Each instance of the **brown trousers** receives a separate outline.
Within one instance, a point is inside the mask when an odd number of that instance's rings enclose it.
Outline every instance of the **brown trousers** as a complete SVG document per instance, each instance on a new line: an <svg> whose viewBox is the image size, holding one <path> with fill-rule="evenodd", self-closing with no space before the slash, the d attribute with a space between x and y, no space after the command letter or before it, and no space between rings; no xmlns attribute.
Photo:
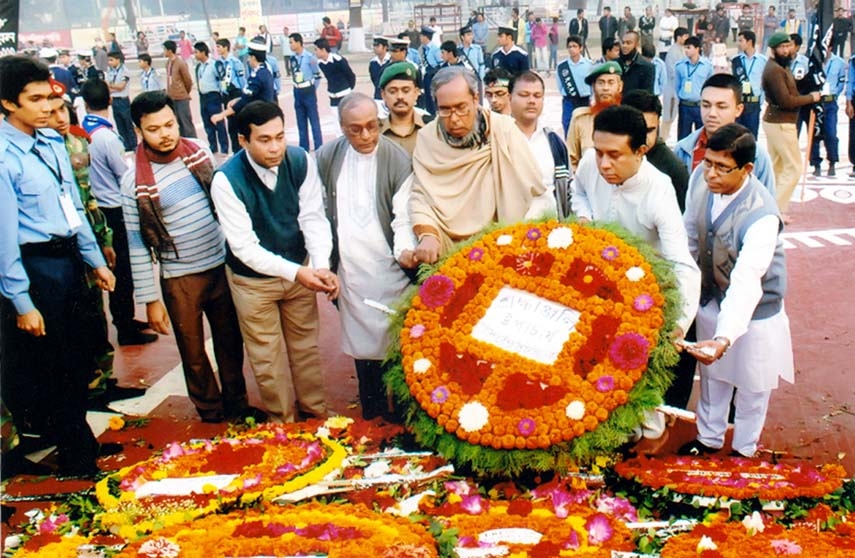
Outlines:
<svg viewBox="0 0 855 558"><path fill-rule="evenodd" d="M177 344L181 358L189 396L201 417L208 418L239 413L248 406L245 381L243 375L243 344L238 323L238 319L225 276L225 264L210 270L176 278L163 279L161 285L165 305L174 329ZM203 313L210 325L221 391L205 349Z"/></svg>
<svg viewBox="0 0 855 558"><path fill-rule="evenodd" d="M263 403L272 420L294 422L297 417L297 410L320 417L327 415L318 339L319 335L319 316L316 294L298 283L279 278L255 278L238 275L227 269L227 274L251 366L257 382Z"/></svg>

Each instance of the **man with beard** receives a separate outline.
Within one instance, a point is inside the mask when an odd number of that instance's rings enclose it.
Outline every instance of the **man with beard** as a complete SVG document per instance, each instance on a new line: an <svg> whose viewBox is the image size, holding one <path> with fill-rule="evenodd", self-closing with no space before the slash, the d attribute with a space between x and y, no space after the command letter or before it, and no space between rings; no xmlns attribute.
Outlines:
<svg viewBox="0 0 855 558"><path fill-rule="evenodd" d="M212 209L210 190L214 171L213 154L196 142L180 137L172 100L162 92L145 92L135 98L131 106L133 120L143 139L137 148L135 168L124 175L122 182L122 208L125 215L132 272L137 302L145 304L148 324L157 332L168 336L171 323L181 358L188 394L203 422L220 422L227 418L251 416L263 420L267 416L248 406L243 370L243 351L241 334L225 274L225 246L223 234ZM210 326L218 368L215 374L205 349L203 313ZM161 300L154 271L153 260L159 263Z"/></svg>
<svg viewBox="0 0 855 558"><path fill-rule="evenodd" d="M368 299L392 307L411 283L405 269L412 270L418 265L414 258L415 241L408 212L412 175L411 158L404 150L381 134L376 105L366 94L352 93L344 98L339 105L339 117L343 136L324 145L316 154L319 174L326 193L326 215L332 226L333 242L331 269L338 275L341 285L338 307L341 320L341 349L355 360L362 414L366 421L379 416L396 421L390 410L383 375L391 367L383 362L391 344L390 322L386 314L362 302Z"/></svg>
<svg viewBox="0 0 855 558"><path fill-rule="evenodd" d="M651 62L644 59L639 48L638 31L626 31L620 41L620 61L622 70L623 88L624 93L641 89L652 92L656 78L656 70Z"/></svg>
<svg viewBox="0 0 855 558"><path fill-rule="evenodd" d="M543 184L537 163L528 149L517 149L528 141L510 118L481 108L477 92L477 78L465 68L449 67L438 71L432 86L437 103L437 118L421 131L413 154L414 180L410 208L413 231L419 240L415 256L418 262L432 264L450 249L453 243L468 238L495 221L510 223L556 213L554 196Z"/></svg>
<svg viewBox="0 0 855 558"><path fill-rule="evenodd" d="M762 87L766 94L768 103L763 118L763 129L766 135L768 148L772 161L777 183L777 202L785 222L789 221L787 210L790 198L801 174L802 167L796 127L800 107L819 102L821 96L818 91L804 96L798 93L793 75L789 69L795 54L793 41L787 33L779 32L770 37L769 45L774 56L766 65L762 77Z"/></svg>
<svg viewBox="0 0 855 558"><path fill-rule="evenodd" d="M642 239L666 260L672 264L682 301L675 329L670 336L675 344L681 342L695 315L700 295L700 272L689 251L687 236L674 188L669 177L658 170L647 160L647 124L642 113L631 106L613 106L603 110L594 119L593 148L584 155L574 176L572 204L573 212L581 222L602 221L617 223ZM637 439L643 436L652 446L664 444L665 423L662 414L647 411Z"/></svg>
<svg viewBox="0 0 855 558"><path fill-rule="evenodd" d="M585 83L592 87L594 102L593 106L585 106L576 108L573 112L569 130L566 141L571 169L575 170L585 151L593 145L593 121L595 116L606 107L619 104L623 86L621 75L622 71L620 65L615 62L607 62L594 68L585 79Z"/></svg>
<svg viewBox="0 0 855 558"><path fill-rule="evenodd" d="M702 126L700 106L700 96L703 84L713 73L713 67L709 60L701 57L700 40L696 37L688 37L684 43L684 51L687 57L675 65L675 90L679 100L678 113L678 130L677 139L681 140Z"/></svg>
<svg viewBox="0 0 855 558"><path fill-rule="evenodd" d="M418 132L434 118L415 106L421 90L418 85L418 71L411 63L404 61L391 64L384 71L380 79L381 93L384 103L388 110L388 116L380 120L380 134L402 146L411 156L415 148Z"/></svg>
<svg viewBox="0 0 855 558"><path fill-rule="evenodd" d="M494 68L486 73L484 78L485 92L485 97L492 111L501 114L510 115L509 93L508 88L510 82L511 76L507 71L502 68Z"/></svg>

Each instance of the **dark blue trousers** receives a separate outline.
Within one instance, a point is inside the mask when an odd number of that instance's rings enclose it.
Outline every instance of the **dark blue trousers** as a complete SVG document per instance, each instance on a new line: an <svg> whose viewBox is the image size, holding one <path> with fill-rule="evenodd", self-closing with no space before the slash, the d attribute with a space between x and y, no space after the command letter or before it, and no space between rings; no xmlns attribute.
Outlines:
<svg viewBox="0 0 855 558"><path fill-rule="evenodd" d="M135 132L130 110L130 99L126 97L113 97L112 102L113 116L116 123L117 131L121 138L126 151L132 151L136 148L137 142L137 137Z"/></svg>
<svg viewBox="0 0 855 558"><path fill-rule="evenodd" d="M311 125L315 151L323 144L322 131L320 126L316 91L314 86L301 88L294 88L294 104L299 136L299 146L307 151L310 151L309 136L309 125Z"/></svg>
<svg viewBox="0 0 855 558"><path fill-rule="evenodd" d="M839 144L837 134L838 114L839 108L836 102L827 102L822 104L824 112L823 131L824 139L820 140L825 144L826 154L826 160L832 164L839 162L839 152L838 148ZM819 151L819 147L820 141L814 139L810 147L810 164L815 167L820 165L822 161Z"/></svg>
<svg viewBox="0 0 855 558"><path fill-rule="evenodd" d="M215 126L211 121L211 117L216 114L222 111L223 105L221 95L217 92L200 94L200 109L204 127L209 145L210 149L213 153L218 153L229 154L229 142L225 122L220 122Z"/></svg>
<svg viewBox="0 0 855 558"><path fill-rule="evenodd" d="M737 118L737 122L749 129L756 139L759 131L759 127L761 111L758 104L756 104L757 110L753 110L749 111L749 106L745 104L745 109L741 115Z"/></svg>
<svg viewBox="0 0 855 558"><path fill-rule="evenodd" d="M699 106L687 106L680 102L678 109L678 141L689 135L693 131L702 127L701 112Z"/></svg>

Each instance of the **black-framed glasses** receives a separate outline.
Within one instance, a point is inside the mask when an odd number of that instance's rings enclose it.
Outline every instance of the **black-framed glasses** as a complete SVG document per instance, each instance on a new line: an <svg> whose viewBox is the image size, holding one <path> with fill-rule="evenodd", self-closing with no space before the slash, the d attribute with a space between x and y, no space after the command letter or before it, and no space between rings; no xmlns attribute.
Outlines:
<svg viewBox="0 0 855 558"><path fill-rule="evenodd" d="M452 116L452 114L456 115L459 117L463 117L467 116L471 113L472 109L471 105L468 104L455 107L445 108L437 108L437 115L442 118L448 118Z"/></svg>
<svg viewBox="0 0 855 558"><path fill-rule="evenodd" d="M718 163L713 162L705 158L701 161L708 170L715 170L716 173L720 175L726 175L731 173L740 168L739 166L727 167Z"/></svg>

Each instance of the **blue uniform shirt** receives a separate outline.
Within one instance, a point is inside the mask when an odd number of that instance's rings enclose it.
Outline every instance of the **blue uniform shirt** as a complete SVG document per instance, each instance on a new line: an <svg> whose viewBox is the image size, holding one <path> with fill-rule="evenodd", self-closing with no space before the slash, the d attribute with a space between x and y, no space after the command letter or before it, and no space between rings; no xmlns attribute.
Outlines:
<svg viewBox="0 0 855 558"><path fill-rule="evenodd" d="M292 74L293 84L298 85L308 81L312 81L320 77L320 72L317 59L314 55L305 49L300 55L295 54L290 57L290 62L292 70Z"/></svg>
<svg viewBox="0 0 855 558"><path fill-rule="evenodd" d="M852 101L855 97L855 54L849 60L849 64L846 83L845 88L845 93L847 101Z"/></svg>
<svg viewBox="0 0 855 558"><path fill-rule="evenodd" d="M217 71L217 67L218 62L210 58L206 61L197 63L195 70L198 91L203 94L210 93L217 93L220 89L220 85ZM220 67L224 69L221 64Z"/></svg>
<svg viewBox="0 0 855 558"><path fill-rule="evenodd" d="M556 78L558 86L558 90L562 97L567 96L568 94L563 78L563 72L569 71L572 77L580 97L590 97L592 93L591 87L585 83L585 79L590 73L593 68L593 62L589 59L583 56L575 64L569 57L558 64L556 72Z"/></svg>
<svg viewBox="0 0 855 558"><path fill-rule="evenodd" d="M655 69L654 88L653 93L657 96L662 95L663 91L667 84L667 68L665 63L659 56L654 56L652 60Z"/></svg>
<svg viewBox="0 0 855 558"><path fill-rule="evenodd" d="M736 64L740 63L743 67L751 87L750 95L743 84L743 96L755 96L759 97L759 102L763 103L765 99L765 94L761 84L763 71L768 60L766 56L755 52L754 56L748 57L744 53L740 53L735 56L732 63L733 69L733 74L738 77L740 76L736 71Z"/></svg>
<svg viewBox="0 0 855 558"><path fill-rule="evenodd" d="M483 79L485 72L485 65L483 51L480 46L473 43L468 48L461 45L459 48L459 52L463 53L463 59L468 61L471 65L473 70L480 79Z"/></svg>
<svg viewBox="0 0 855 558"><path fill-rule="evenodd" d="M675 88L678 98L683 101L695 102L699 102L702 87L707 78L712 74L714 69L711 63L708 59L701 57L696 64L692 64L690 60L686 58L677 63L675 67L675 73L676 79Z"/></svg>
<svg viewBox="0 0 855 558"><path fill-rule="evenodd" d="M83 209L70 161L62 137L52 130L37 130L34 138L22 132L4 120L0 125L0 294L12 302L20 315L36 309L29 294L29 280L21 260L20 244L47 242L56 237L65 238L77 233L79 251L84 261L93 268L102 267L106 264ZM74 229L70 227L60 204L60 195L70 195L82 224Z"/></svg>
<svg viewBox="0 0 855 558"><path fill-rule="evenodd" d="M426 45L423 45L419 50L419 65L421 66L425 64L432 68L439 68L442 63L442 59L440 55L440 48L430 42Z"/></svg>
<svg viewBox="0 0 855 558"><path fill-rule="evenodd" d="M807 57L802 54L798 54L795 59L791 64L790 68L793 74L796 81L803 79L807 74L809 66L809 61Z"/></svg>
<svg viewBox="0 0 855 558"><path fill-rule="evenodd" d="M836 55L832 55L830 59L825 64L823 69L825 73L828 87L828 94L838 97L843 90L846 83L846 72L845 63L842 58Z"/></svg>
<svg viewBox="0 0 855 558"><path fill-rule="evenodd" d="M247 86L246 72L243 64L234 54L231 54L224 60L225 70L224 82L222 86L222 92L226 93L230 88L242 90Z"/></svg>
<svg viewBox="0 0 855 558"><path fill-rule="evenodd" d="M262 100L272 102L276 102L276 95L274 87L273 76L265 65L260 65L258 68L252 71L248 80L246 88L238 101L233 105L232 109L236 114L248 103L255 100Z"/></svg>

